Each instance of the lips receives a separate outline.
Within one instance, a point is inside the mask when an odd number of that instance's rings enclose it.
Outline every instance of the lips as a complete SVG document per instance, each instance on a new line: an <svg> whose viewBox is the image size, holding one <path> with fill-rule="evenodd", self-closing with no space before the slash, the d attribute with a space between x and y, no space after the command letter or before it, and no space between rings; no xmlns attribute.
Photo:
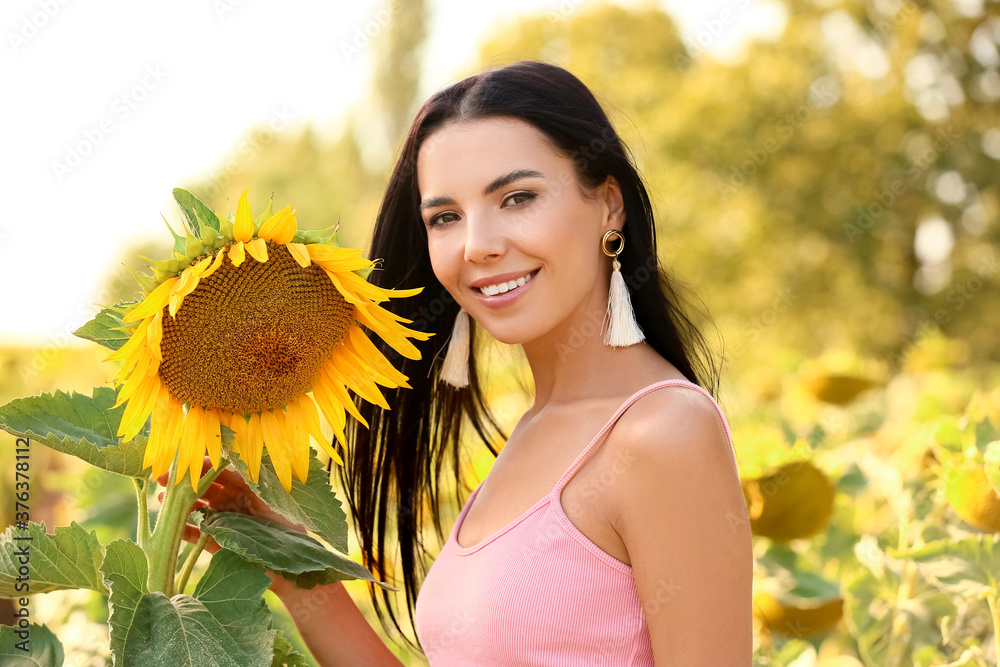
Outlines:
<svg viewBox="0 0 1000 667"><path fill-rule="evenodd" d="M521 274L507 274L489 279L489 282L485 281L478 281L472 285L472 289L477 291L486 296L497 296L524 286L518 282L524 279L524 284L531 281L537 273L539 269L537 269ZM507 285L507 289L503 291L497 291L492 294L487 294L484 290L490 287ZM512 282L516 284L512 288L510 285Z"/></svg>
<svg viewBox="0 0 1000 667"><path fill-rule="evenodd" d="M529 278L524 284L502 293L498 293L494 295L485 295L478 286L471 288L475 295L483 305L489 308L502 308L520 299L521 296L529 291L537 280L537 276L541 269L538 269L528 274Z"/></svg>

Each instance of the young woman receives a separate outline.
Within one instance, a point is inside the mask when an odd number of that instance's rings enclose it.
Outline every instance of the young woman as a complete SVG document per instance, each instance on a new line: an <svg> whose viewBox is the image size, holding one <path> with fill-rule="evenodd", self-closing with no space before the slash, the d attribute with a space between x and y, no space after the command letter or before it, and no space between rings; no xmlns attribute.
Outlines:
<svg viewBox="0 0 1000 667"><path fill-rule="evenodd" d="M386 581L393 542L398 542L405 594L419 640L432 666L566 665L749 666L752 652L752 541L728 426L716 400L717 366L697 329L686 316L670 279L659 267L652 207L641 179L595 96L571 72L542 62L522 62L472 76L435 94L423 105L410 129L378 215L369 256L385 259L371 281L388 288L426 287L419 296L390 303L419 330L437 333L422 347L422 360L403 359L386 346L379 346L408 379L413 388L386 391L390 412L366 403L359 406L371 428L352 427L353 449L340 473L358 529L365 564ZM339 583L302 591L277 577L272 589L284 600L310 649L322 665L399 665ZM474 351L480 328L502 343L522 346L534 381L534 402L507 437L487 410ZM498 456L488 476L468 498L430 570L421 530L429 518L443 540L438 487L446 461L460 489L458 437L465 424ZM235 471L222 473L203 503L282 520L249 491ZM384 592L385 604L396 629L401 627ZM625 338L604 343L610 329ZM506 442L498 454L491 445L498 437ZM373 588L378 618L387 626Z"/></svg>

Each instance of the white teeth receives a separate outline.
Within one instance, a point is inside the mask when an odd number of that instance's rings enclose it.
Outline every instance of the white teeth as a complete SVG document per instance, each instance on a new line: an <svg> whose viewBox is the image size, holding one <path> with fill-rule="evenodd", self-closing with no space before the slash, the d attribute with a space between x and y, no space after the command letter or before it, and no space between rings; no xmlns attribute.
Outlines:
<svg viewBox="0 0 1000 667"><path fill-rule="evenodd" d="M485 295L491 296L494 295L512 290L529 282L532 278L533 274L529 274L520 278L503 283L486 287L480 288L480 291Z"/></svg>

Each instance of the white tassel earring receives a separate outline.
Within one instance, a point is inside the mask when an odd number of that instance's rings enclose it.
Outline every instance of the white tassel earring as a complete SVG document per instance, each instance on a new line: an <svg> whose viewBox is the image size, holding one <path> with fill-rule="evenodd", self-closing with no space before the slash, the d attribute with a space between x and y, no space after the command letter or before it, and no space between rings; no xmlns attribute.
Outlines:
<svg viewBox="0 0 1000 667"><path fill-rule="evenodd" d="M624 236L616 230L609 230L602 239L602 250L607 255L613 257L613 272L611 278L607 312L603 323L608 327L603 339L604 344L614 347L621 347L630 346L646 339L635 318L626 284L620 271L621 265L617 258L624 248ZM608 251L607 242L610 236L617 236L620 242L617 249L613 252Z"/></svg>
<svg viewBox="0 0 1000 667"><path fill-rule="evenodd" d="M468 386L469 382L470 327L469 315L461 308L455 319L440 377L442 381L459 388Z"/></svg>

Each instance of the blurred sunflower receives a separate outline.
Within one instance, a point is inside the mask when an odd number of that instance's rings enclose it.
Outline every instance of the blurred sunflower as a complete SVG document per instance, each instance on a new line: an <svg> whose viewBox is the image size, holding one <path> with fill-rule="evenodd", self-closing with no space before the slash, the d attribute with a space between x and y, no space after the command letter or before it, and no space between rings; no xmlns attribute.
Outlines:
<svg viewBox="0 0 1000 667"><path fill-rule="evenodd" d="M224 219L191 197L201 218L199 235L175 236L174 260L152 263L153 275L136 275L146 296L122 308L123 331L132 332L127 342L106 359L123 362L114 384L121 386L116 407L127 402L118 433L126 442L134 438L152 415L143 464L155 479L165 473L178 455L177 482L188 473L196 490L205 453L217 469L221 454L221 424L235 432L233 448L247 464L251 478L257 483L264 446L286 491L291 489L292 475L304 482L308 473L310 435L338 464L344 462L321 432L320 411L345 448L346 410L368 428L346 389L386 409L390 409L377 386L409 388L407 377L394 368L357 324L365 325L405 358L420 359L420 352L407 338L425 340L433 334L410 330L400 324L410 322L377 305L381 301L418 294L422 289L397 290L378 288L364 278L374 265L357 250L336 246L336 233L299 232L291 205L273 214L270 205L255 223L244 188L235 213Z"/></svg>

